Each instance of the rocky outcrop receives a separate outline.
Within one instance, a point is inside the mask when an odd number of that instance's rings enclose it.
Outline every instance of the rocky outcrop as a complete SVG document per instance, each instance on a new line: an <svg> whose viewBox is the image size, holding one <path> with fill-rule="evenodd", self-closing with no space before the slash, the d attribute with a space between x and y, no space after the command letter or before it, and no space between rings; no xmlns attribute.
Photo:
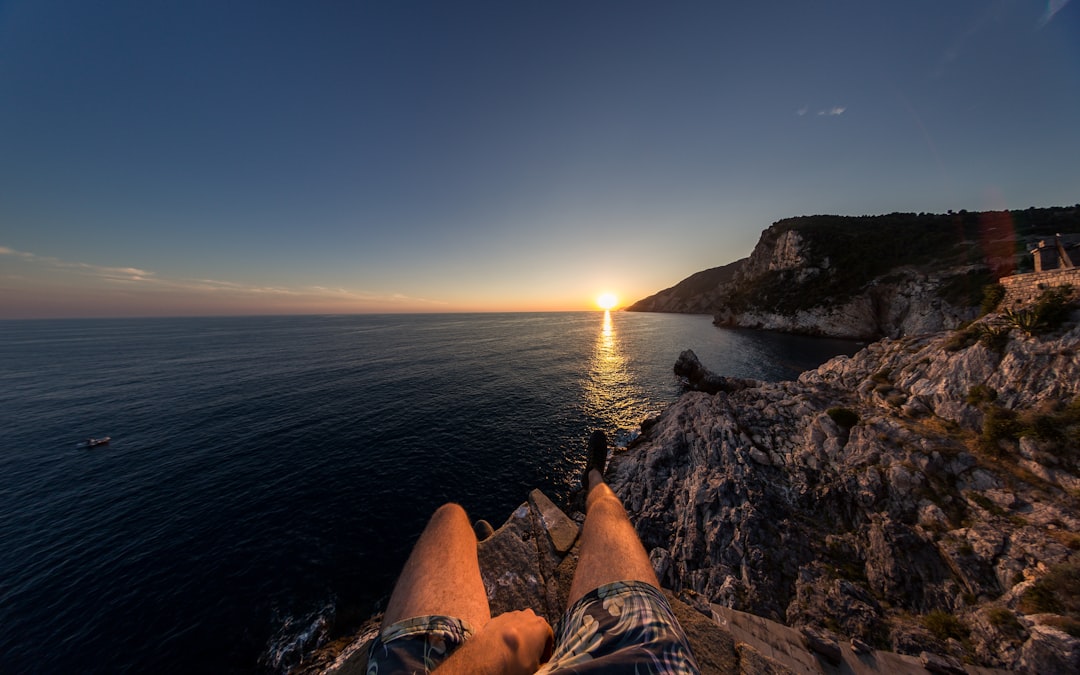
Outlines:
<svg viewBox="0 0 1080 675"><path fill-rule="evenodd" d="M713 268L696 273L674 286L643 299L626 308L629 311L664 312L698 314L712 314L723 300L723 290L748 259L742 259L724 266Z"/></svg>
<svg viewBox="0 0 1080 675"><path fill-rule="evenodd" d="M876 279L859 295L845 300L812 306L775 310L763 307L743 307L733 304L722 305L715 312L714 323L721 326L751 328L799 334L860 339L876 339L883 336L896 337L934 332L952 328L977 316L977 308L969 305L954 305L943 299L939 292L946 278L960 274L964 270L952 270L936 274L927 274L910 269L893 270L889 279Z"/></svg>
<svg viewBox="0 0 1080 675"><path fill-rule="evenodd" d="M1003 212L931 214L898 213L863 217L815 216L784 219L764 230L750 257L728 266L700 272L673 287L629 306L628 310L714 314L717 325L859 339L897 338L953 328L977 316L984 286L1033 263L1022 243L1057 232L1076 230L1080 207Z"/></svg>
<svg viewBox="0 0 1080 675"><path fill-rule="evenodd" d="M730 392L736 391L750 387L757 386L758 382L750 379L721 376L713 373L703 366L695 353L691 350L686 350L679 355L674 367L674 374L682 379L687 388L708 393L717 393L721 391Z"/></svg>
<svg viewBox="0 0 1080 675"><path fill-rule="evenodd" d="M920 659L875 650L807 629L798 631L765 619L717 605L711 605L690 592L678 596L665 589L666 596L691 645L694 657L704 675L765 675L774 673L823 672L819 662L833 668L840 666L861 673L928 673ZM493 616L508 611L531 608L554 623L561 614L578 559L577 537L582 514L569 517L538 490L534 490L500 528L477 545L481 571ZM368 650L378 631L380 617L375 616L356 634L335 642L290 671L290 675L363 675L366 671ZM974 675L990 675L993 671L970 667L965 671ZM929 655L938 661L946 657Z"/></svg>
<svg viewBox="0 0 1080 675"><path fill-rule="evenodd" d="M1080 642L1063 627L1080 625L1066 615L1048 621L1033 613L1033 590L1053 570L1079 565L1080 532L1080 328L1073 322L1053 336L1030 337L1017 330L1007 332L988 318L986 335L999 330L997 339L967 344L948 333L882 340L852 357L838 357L793 382L767 383L731 391L686 393L646 429L633 448L614 457L607 477L628 508L663 584L718 606L744 611L778 622L917 657L927 652L927 668L942 673L960 660L1033 672L1073 672Z"/></svg>

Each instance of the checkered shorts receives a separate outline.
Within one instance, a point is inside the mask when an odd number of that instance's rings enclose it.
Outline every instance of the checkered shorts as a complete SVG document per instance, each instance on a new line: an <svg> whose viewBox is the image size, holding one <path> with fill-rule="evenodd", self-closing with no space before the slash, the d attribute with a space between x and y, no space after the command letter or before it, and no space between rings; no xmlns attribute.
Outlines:
<svg viewBox="0 0 1080 675"><path fill-rule="evenodd" d="M626 581L604 585L585 595L566 611L555 630L555 648L551 660L537 671L542 675L603 673L607 675L642 675L646 673L661 675L697 674L699 670L691 654L687 640L666 599L658 589L644 582ZM369 653L368 675L428 674L474 633L465 622L451 617L430 616L408 619L387 627L374 642Z"/></svg>

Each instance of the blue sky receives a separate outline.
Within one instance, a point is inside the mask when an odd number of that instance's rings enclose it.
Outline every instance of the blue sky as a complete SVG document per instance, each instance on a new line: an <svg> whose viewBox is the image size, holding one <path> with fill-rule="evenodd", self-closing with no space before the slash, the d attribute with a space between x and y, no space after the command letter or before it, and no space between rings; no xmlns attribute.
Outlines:
<svg viewBox="0 0 1080 675"><path fill-rule="evenodd" d="M1080 200L1080 3L1019 0L779 2L200 2L19 0L0 3L0 317L584 309L605 289L629 303L698 271L748 255L762 230L783 217L817 213L858 214L1071 205Z"/></svg>

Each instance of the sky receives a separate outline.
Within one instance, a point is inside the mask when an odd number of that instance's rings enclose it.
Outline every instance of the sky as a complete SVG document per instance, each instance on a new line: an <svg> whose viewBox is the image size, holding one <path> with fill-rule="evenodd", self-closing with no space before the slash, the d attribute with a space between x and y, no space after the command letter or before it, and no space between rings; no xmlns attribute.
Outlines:
<svg viewBox="0 0 1080 675"><path fill-rule="evenodd" d="M0 0L0 318L565 310L590 309L605 290L627 305L699 271L746 257L769 224L790 216L1067 206L1080 201L1080 3L1067 0L871 0L739 2L441 1Z"/></svg>

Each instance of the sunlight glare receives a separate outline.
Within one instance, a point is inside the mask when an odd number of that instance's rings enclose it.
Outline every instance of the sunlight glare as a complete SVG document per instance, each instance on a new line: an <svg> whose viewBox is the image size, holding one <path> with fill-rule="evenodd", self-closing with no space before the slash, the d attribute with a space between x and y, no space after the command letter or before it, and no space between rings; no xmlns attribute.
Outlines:
<svg viewBox="0 0 1080 675"><path fill-rule="evenodd" d="M610 310L616 306L618 302L617 298L613 293L605 292L598 296L596 300L596 304L605 311Z"/></svg>

